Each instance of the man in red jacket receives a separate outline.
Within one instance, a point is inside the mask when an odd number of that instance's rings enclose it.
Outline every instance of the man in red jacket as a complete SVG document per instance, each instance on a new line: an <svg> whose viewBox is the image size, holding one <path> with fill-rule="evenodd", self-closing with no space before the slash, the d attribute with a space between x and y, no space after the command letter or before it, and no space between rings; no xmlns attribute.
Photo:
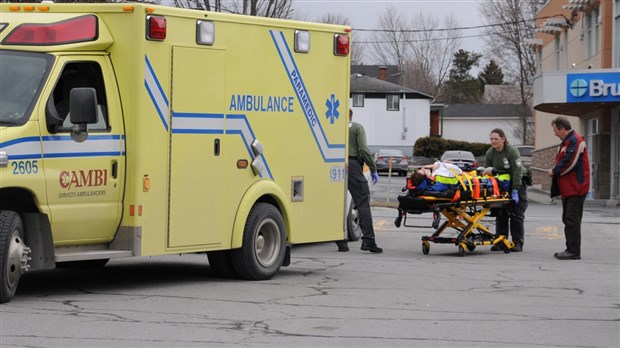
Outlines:
<svg viewBox="0 0 620 348"><path fill-rule="evenodd" d="M562 140L553 168L548 171L548 175L555 180L561 197L563 206L562 219L565 226L566 251L555 253L554 257L561 260L572 260L581 258L581 223L585 199L590 187L590 174L589 161L585 141L576 131L572 130L570 122L565 117L556 117L551 123L555 135Z"/></svg>

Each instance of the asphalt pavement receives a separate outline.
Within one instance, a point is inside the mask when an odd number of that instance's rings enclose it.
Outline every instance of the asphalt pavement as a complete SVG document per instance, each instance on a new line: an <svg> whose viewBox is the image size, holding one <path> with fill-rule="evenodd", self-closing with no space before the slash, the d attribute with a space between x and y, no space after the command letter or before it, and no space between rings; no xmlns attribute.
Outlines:
<svg viewBox="0 0 620 348"><path fill-rule="evenodd" d="M15 299L0 306L0 347L11 347L539 347L618 348L620 339L620 208L588 204L583 212L582 260L556 260L552 254L565 248L560 204L552 204L543 194L532 193L526 215L524 252L515 253L492 252L489 246L479 246L460 257L454 244L431 244L429 254L422 253L422 237L433 233L431 214L408 215L407 224L418 227L395 226L396 208L372 206L377 242L385 250L381 255L360 251L360 242L350 242L350 252L338 252L334 242L293 246L290 266L283 268L273 279L258 282L216 278L210 274L206 254L187 254L112 260L101 270L61 269L29 272L22 279ZM483 223L493 230L494 219L484 217Z"/></svg>

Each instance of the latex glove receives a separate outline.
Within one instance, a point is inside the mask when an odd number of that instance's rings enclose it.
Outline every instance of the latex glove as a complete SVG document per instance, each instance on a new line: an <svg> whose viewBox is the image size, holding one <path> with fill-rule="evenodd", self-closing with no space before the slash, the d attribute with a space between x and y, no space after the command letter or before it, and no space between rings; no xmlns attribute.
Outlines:
<svg viewBox="0 0 620 348"><path fill-rule="evenodd" d="M377 172L372 172L371 175L371 177L373 185L374 185L379 181L379 177Z"/></svg>
<svg viewBox="0 0 620 348"><path fill-rule="evenodd" d="M512 190L512 192L511 197L515 204L519 204L519 199L518 190Z"/></svg>

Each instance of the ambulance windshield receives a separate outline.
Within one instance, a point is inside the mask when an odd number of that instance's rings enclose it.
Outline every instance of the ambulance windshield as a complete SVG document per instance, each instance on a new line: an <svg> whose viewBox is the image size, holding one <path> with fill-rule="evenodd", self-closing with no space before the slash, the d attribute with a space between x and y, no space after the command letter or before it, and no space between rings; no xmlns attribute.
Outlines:
<svg viewBox="0 0 620 348"><path fill-rule="evenodd" d="M23 124L28 120L51 68L53 61L53 57L46 54L15 51L3 51L0 51L0 84L0 126L14 126Z"/></svg>

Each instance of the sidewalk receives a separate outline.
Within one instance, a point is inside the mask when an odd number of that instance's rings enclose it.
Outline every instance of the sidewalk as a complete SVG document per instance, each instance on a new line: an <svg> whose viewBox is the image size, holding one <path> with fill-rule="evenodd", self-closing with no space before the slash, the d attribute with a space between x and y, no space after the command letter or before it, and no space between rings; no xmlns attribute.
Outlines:
<svg viewBox="0 0 620 348"><path fill-rule="evenodd" d="M549 193L542 190L535 185L535 186L528 187L528 200L538 203L543 204L561 204L561 199L551 199ZM616 200L596 199L586 199L585 204L587 206L613 207L620 206L620 201Z"/></svg>

